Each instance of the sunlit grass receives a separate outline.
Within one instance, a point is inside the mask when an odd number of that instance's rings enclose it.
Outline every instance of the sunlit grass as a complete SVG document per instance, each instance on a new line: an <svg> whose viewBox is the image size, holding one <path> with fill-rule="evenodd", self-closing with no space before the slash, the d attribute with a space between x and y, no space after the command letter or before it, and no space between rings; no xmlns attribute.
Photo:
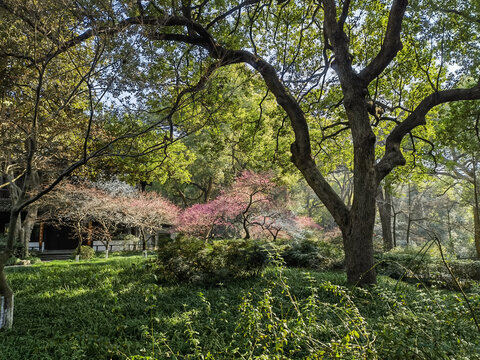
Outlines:
<svg viewBox="0 0 480 360"><path fill-rule="evenodd" d="M389 359L413 358L418 359L449 357L453 353L456 359L478 359L478 335L462 298L455 292L432 289L425 291L409 284L401 284L399 292L395 292L397 281L379 276L379 285L369 290L347 288L345 274L338 272L315 272L298 269L267 268L261 276L206 288L192 285L158 285L147 260L140 256L97 258L85 262L61 261L7 269L8 278L16 294L14 328L8 332L0 332L0 359L127 359L135 355L160 359L169 357L197 359L210 353L211 359L228 359L261 355L266 359L276 359L284 351L286 358L305 358L307 352L328 359L339 353L340 358L363 358L357 354L368 354L371 348L370 358ZM474 310L480 311L480 296L477 290L469 294ZM327 346L332 352L319 355ZM336 338L343 346L337 349Z"/></svg>

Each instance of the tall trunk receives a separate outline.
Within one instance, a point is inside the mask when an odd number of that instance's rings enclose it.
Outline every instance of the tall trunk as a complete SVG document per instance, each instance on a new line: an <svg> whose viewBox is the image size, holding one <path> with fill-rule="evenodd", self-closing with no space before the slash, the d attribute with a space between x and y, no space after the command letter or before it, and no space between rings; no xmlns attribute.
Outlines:
<svg viewBox="0 0 480 360"><path fill-rule="evenodd" d="M78 241L77 247L75 252L76 254L80 254L80 250L83 243L83 229L82 220L75 222L75 228L76 234Z"/></svg>
<svg viewBox="0 0 480 360"><path fill-rule="evenodd" d="M474 234L476 254L477 258L480 259L480 213L479 194L480 188L479 190L476 168L476 163L474 158L473 167L473 174L474 196L474 205L473 209L474 213Z"/></svg>
<svg viewBox="0 0 480 360"><path fill-rule="evenodd" d="M383 187L379 185L378 196L378 207L382 229L383 247L384 251L390 251L393 247L392 228L391 219L392 215L391 200L391 195L387 188L383 189Z"/></svg>
<svg viewBox="0 0 480 360"><path fill-rule="evenodd" d="M478 206L474 206L473 210L474 214L474 236L475 242L476 256L479 260L480 258L480 215L479 210L480 210Z"/></svg>
<svg viewBox="0 0 480 360"><path fill-rule="evenodd" d="M27 214L22 224L22 229L21 236L22 234L21 242L23 246L22 249L22 257L26 259L29 255L29 247L32 231L37 219L38 211L38 206L34 204L28 208Z"/></svg>
<svg viewBox="0 0 480 360"><path fill-rule="evenodd" d="M147 250L147 236L145 231L142 227L140 230L140 232L142 243L142 249L143 251Z"/></svg>
<svg viewBox="0 0 480 360"><path fill-rule="evenodd" d="M376 209L376 201L378 185L375 168L375 146L376 138L370 126L370 120L365 105L365 98L361 84L353 79L341 82L344 95L345 93L344 104L351 129L354 151L353 201L350 213L350 222L348 228L342 230L344 238L345 260L348 283L371 284L376 283L376 273L374 267L373 237Z"/></svg>
<svg viewBox="0 0 480 360"><path fill-rule="evenodd" d="M393 246L396 247L397 245L396 227L397 221L397 212L393 211L393 226L392 230L393 240Z"/></svg>
<svg viewBox="0 0 480 360"><path fill-rule="evenodd" d="M14 298L13 292L9 285L4 272L4 268L6 263L12 254L15 242L15 236L18 219L20 212L16 207L12 207L10 214L9 229L7 241L7 244L4 250L0 252L0 328L10 329L13 324Z"/></svg>
<svg viewBox="0 0 480 360"><path fill-rule="evenodd" d="M410 245L410 236L411 224L412 222L409 214L407 220L406 238L406 244L407 246Z"/></svg>
<svg viewBox="0 0 480 360"><path fill-rule="evenodd" d="M452 253L450 254L455 254L455 248L453 239L451 219L451 212L452 208L448 208L447 211L447 225L448 237L449 251Z"/></svg>
<svg viewBox="0 0 480 360"><path fill-rule="evenodd" d="M22 244L23 234L22 222L21 218L21 214L19 213L17 216L15 224L15 230L13 230L14 238L14 243L17 244ZM13 249L12 247L12 250L14 250L15 246L15 244ZM11 231L9 227L9 232Z"/></svg>
<svg viewBox="0 0 480 360"><path fill-rule="evenodd" d="M412 220L411 217L412 210L411 205L411 186L412 185L408 184L408 207L407 222L406 237L406 241L407 247L410 243L410 233Z"/></svg>
<svg viewBox="0 0 480 360"><path fill-rule="evenodd" d="M204 194L204 202L206 203L209 201L212 194L213 188L213 177L210 177L205 191Z"/></svg>
<svg viewBox="0 0 480 360"><path fill-rule="evenodd" d="M306 199L306 203L307 215L308 217L312 217L313 215L313 210L310 199L311 200L310 194L311 193L307 192Z"/></svg>

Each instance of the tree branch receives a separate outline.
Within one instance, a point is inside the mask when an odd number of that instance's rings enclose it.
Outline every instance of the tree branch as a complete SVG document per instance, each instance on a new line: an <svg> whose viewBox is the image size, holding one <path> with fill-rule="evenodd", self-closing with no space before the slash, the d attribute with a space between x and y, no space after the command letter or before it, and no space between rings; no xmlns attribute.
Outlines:
<svg viewBox="0 0 480 360"><path fill-rule="evenodd" d="M375 58L360 72L359 76L365 83L367 85L383 72L383 71L395 57L402 48L402 43L400 37L402 23L405 13L406 8L408 4L408 0L395 0L392 5L389 16L386 32L382 46L379 52Z"/></svg>
<svg viewBox="0 0 480 360"><path fill-rule="evenodd" d="M375 167L377 175L378 184L394 167L405 164L405 159L402 154L400 148L400 144L403 138L411 131L418 126L426 124L425 116L434 107L447 102L467 100L476 100L480 99L480 82L475 86L468 89L455 89L442 91L433 93L426 97L405 120L395 127L387 138L385 154Z"/></svg>

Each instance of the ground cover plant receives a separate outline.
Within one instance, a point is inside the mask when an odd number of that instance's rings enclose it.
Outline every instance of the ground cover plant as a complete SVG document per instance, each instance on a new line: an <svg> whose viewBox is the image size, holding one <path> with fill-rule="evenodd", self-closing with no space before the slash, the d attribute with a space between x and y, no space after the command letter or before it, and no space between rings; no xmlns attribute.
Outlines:
<svg viewBox="0 0 480 360"><path fill-rule="evenodd" d="M456 289L460 286L464 289L476 285L480 279L480 261L469 259L459 259L449 254L441 254L438 245L431 241L426 243L421 247L414 247L396 248L388 252L377 254L377 270L381 273L395 279L399 279L415 283L421 283L425 285Z"/></svg>
<svg viewBox="0 0 480 360"><path fill-rule="evenodd" d="M0 332L0 359L223 359L240 358L281 359L335 359L478 359L480 334L471 319L471 315L461 295L457 292L435 289L426 290L382 276L378 285L368 290L346 286L346 277L342 273L268 267L261 276L209 286L183 284L159 285L150 263L139 255L82 261L60 261L6 269L16 292L17 316L12 330ZM467 294L474 311L480 311L480 290L477 283Z"/></svg>

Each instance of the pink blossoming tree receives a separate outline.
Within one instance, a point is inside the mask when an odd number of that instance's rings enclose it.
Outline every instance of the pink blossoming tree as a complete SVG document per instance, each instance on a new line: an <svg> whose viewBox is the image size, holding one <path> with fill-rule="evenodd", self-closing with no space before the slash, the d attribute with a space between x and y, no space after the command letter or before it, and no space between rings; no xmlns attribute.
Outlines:
<svg viewBox="0 0 480 360"><path fill-rule="evenodd" d="M237 178L231 187L214 200L204 204L196 204L184 210L178 218L176 230L182 233L207 239L213 237L238 237L242 236L246 239L271 237L275 240L279 237L298 237L306 226L306 220L299 221L288 208L288 198L284 189L276 185L272 180L272 175L268 173L259 174L249 171L244 171ZM309 227L314 222L310 219Z"/></svg>

